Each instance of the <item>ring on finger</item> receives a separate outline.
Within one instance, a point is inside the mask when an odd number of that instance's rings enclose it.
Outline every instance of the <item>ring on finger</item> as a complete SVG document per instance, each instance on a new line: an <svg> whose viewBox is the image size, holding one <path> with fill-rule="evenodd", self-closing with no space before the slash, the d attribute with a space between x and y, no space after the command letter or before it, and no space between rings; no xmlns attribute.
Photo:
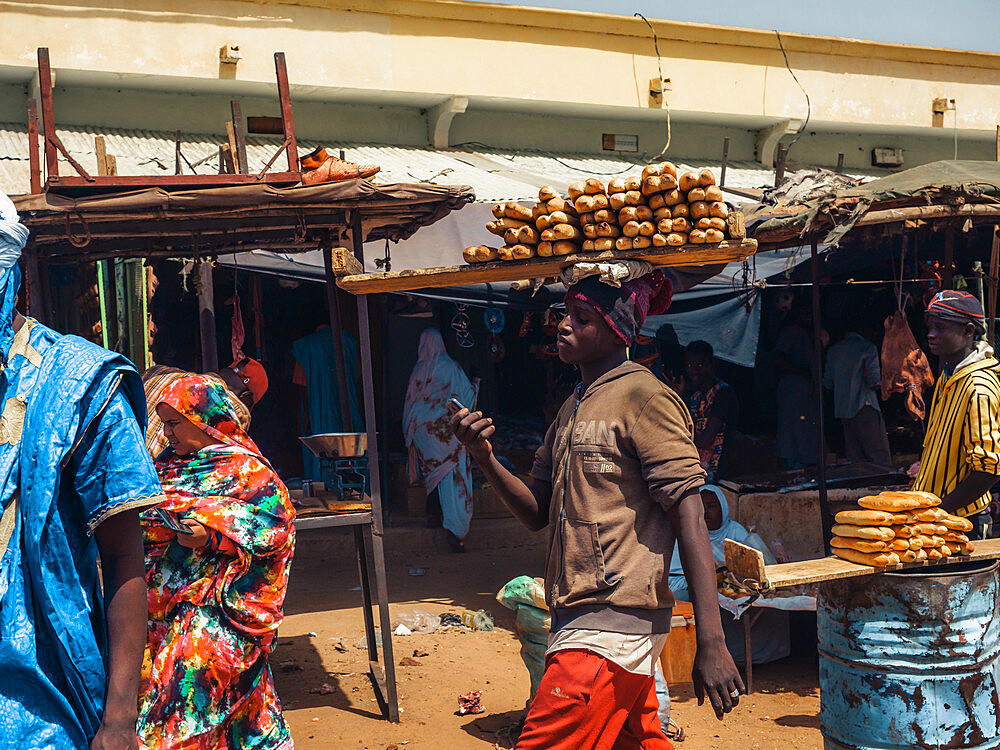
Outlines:
<svg viewBox="0 0 1000 750"><path fill-rule="evenodd" d="M739 690L735 689L730 692L730 697L734 699L738 699L740 695L740 694Z"/></svg>

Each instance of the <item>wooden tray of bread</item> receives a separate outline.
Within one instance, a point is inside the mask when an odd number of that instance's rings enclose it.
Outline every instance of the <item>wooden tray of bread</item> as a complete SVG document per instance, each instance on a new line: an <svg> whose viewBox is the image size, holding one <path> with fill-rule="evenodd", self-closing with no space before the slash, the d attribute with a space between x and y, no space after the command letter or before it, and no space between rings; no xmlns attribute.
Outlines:
<svg viewBox="0 0 1000 750"><path fill-rule="evenodd" d="M500 203L493 207L494 220L485 225L488 232L504 239L503 246L473 245L462 252L467 265L382 273L359 273L360 268L341 268L337 284L351 293L388 292L437 287L555 277L566 267L582 261L645 260L659 267L710 265L744 260L756 252L757 241L746 239L742 214L729 208L711 170L678 174L670 161L646 166L640 176L614 178L606 184L594 178L569 185L565 197L548 185L539 190L539 201L529 207L516 202Z"/></svg>

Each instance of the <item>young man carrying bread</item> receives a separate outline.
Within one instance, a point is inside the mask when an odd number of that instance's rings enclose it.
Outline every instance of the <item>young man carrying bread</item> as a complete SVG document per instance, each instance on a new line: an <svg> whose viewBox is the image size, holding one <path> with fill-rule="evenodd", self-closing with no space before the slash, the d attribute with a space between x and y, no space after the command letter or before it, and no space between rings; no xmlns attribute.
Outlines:
<svg viewBox="0 0 1000 750"><path fill-rule="evenodd" d="M941 359L941 371L935 389L918 472L912 489L930 492L942 498L941 508L956 515L968 518L975 526L969 537L982 539L989 527L988 507L991 500L990 491L1000 478L1000 365L988 343L976 340L986 332L984 311L978 299L967 292L944 290L933 297L925 314L928 348Z"/></svg>
<svg viewBox="0 0 1000 750"><path fill-rule="evenodd" d="M658 720L653 671L669 630L673 600L668 584L669 562L676 537L694 605L698 643L693 678L700 704L708 697L719 718L734 707L745 688L726 648L717 603L715 571L700 492L705 477L693 439L693 423L681 399L644 367L627 360L625 347L633 342L651 306L665 308L672 290L658 272L613 287L591 276L569 287L566 297L567 312L558 328L557 344L561 361L578 367L582 382L565 402L537 452L530 488L510 473L495 459L488 441L496 427L479 412L458 411L451 423L507 507L531 530L549 529L545 582L552 622L544 674L517 746L518 750L586 750L593 748L671 749Z"/></svg>

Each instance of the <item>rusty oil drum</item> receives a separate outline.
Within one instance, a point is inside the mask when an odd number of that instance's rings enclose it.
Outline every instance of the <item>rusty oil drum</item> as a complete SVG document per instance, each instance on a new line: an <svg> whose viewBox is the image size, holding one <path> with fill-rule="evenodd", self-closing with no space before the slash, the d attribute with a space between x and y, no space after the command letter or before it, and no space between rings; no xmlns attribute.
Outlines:
<svg viewBox="0 0 1000 750"><path fill-rule="evenodd" d="M997 699L1000 676L1000 600L998 596L998 561L949 565L947 571L892 573L820 583L817 611L818 645L820 657L821 720L825 750L878 750L923 748L1000 748L1000 704Z"/></svg>

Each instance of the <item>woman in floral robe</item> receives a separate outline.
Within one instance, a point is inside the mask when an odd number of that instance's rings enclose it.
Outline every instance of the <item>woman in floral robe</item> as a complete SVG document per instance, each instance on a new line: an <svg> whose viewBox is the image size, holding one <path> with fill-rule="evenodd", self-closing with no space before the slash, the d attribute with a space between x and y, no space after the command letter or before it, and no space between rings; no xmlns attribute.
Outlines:
<svg viewBox="0 0 1000 750"><path fill-rule="evenodd" d="M267 660L276 640L294 545L294 512L286 488L239 425L237 411L224 387L197 375L181 378L165 391L157 407L169 445L156 463L167 501L143 515L149 610L148 670L140 699L139 739L146 750L289 750L293 747ZM171 526L188 528L191 533L180 533Z"/></svg>

